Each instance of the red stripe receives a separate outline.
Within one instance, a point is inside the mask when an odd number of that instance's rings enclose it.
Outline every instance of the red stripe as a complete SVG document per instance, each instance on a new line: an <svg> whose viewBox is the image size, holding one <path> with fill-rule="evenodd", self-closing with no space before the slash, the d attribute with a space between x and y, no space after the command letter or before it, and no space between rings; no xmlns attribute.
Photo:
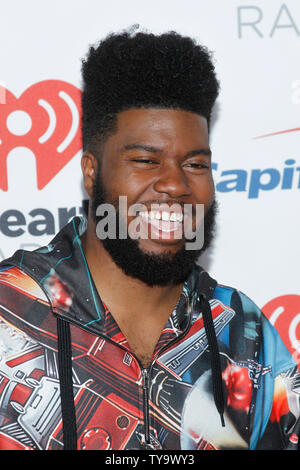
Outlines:
<svg viewBox="0 0 300 470"><path fill-rule="evenodd" d="M255 137L254 138L254 139L258 139L268 137L282 134L287 133L298 131L300 131L300 128L294 128L292 129L284 130L271 133Z"/></svg>
<svg viewBox="0 0 300 470"><path fill-rule="evenodd" d="M29 360L33 359L36 357L43 355L43 349L40 348L40 349L33 351L24 355L18 357L7 362L7 365L10 367L14 367L20 364L22 364L28 361Z"/></svg>

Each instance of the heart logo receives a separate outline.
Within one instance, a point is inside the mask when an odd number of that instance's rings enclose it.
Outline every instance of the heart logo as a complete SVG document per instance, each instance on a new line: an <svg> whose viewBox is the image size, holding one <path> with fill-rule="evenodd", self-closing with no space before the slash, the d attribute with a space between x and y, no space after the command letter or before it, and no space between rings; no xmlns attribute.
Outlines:
<svg viewBox="0 0 300 470"><path fill-rule="evenodd" d="M269 320L276 328L286 346L300 367L300 295L292 294L277 297L269 301L262 309L263 312Z"/></svg>
<svg viewBox="0 0 300 470"><path fill-rule="evenodd" d="M1 86L0 119L0 189L8 191L7 158L10 151L17 147L27 147L34 153L36 161L37 185L39 190L43 189L76 154L82 148L80 123L81 119L81 90L67 82L56 80L45 80L31 86L18 98L7 89Z"/></svg>

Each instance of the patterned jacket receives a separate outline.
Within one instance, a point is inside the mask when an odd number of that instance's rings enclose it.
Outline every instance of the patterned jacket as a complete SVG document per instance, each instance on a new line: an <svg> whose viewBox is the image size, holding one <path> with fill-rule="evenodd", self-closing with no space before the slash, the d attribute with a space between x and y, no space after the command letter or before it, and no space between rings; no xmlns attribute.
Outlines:
<svg viewBox="0 0 300 470"><path fill-rule="evenodd" d="M0 264L0 449L76 449L80 450L105 449L221 450L228 449L297 449L300 428L299 411L299 373L297 367L278 334L259 309L248 297L235 289L218 284L197 265L185 283L179 300L163 330L154 352L151 365L146 370L131 350L124 336L96 290L79 239L85 228L84 219L74 218L47 246L32 252L20 250ZM212 331L204 314L209 310Z"/></svg>

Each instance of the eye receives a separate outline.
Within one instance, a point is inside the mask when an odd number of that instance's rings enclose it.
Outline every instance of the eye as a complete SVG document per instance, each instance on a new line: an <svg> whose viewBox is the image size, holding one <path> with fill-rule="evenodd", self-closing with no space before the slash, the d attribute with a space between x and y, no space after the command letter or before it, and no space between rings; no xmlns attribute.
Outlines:
<svg viewBox="0 0 300 470"><path fill-rule="evenodd" d="M191 163L187 165L194 168L208 168L208 165L201 163Z"/></svg>
<svg viewBox="0 0 300 470"><path fill-rule="evenodd" d="M185 166L194 170L198 170L209 169L210 167L209 165L203 162L189 162L185 164Z"/></svg>
<svg viewBox="0 0 300 470"><path fill-rule="evenodd" d="M153 164L158 163L150 159L133 159L130 161L141 163L149 164Z"/></svg>
<svg viewBox="0 0 300 470"><path fill-rule="evenodd" d="M147 158L139 158L137 159L131 159L131 162L133 162L135 166L141 167L156 166L157 166L158 162L154 160Z"/></svg>

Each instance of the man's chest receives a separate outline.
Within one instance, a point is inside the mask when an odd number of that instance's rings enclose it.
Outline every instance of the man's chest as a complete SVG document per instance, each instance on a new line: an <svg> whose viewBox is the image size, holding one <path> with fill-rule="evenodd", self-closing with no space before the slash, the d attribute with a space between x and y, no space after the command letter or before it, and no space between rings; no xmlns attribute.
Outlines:
<svg viewBox="0 0 300 470"><path fill-rule="evenodd" d="M126 341L128 347L134 354L145 368L149 367L157 345L162 334L162 329L153 327L151 328L145 328L137 326L135 327L132 325L130 328L123 327L122 332Z"/></svg>
<svg viewBox="0 0 300 470"><path fill-rule="evenodd" d="M150 365L153 357L158 351L172 340L178 336L179 332L168 319L167 321L163 317L156 319L156 321L149 319L146 322L139 318L116 322L116 321L110 312L107 312L105 334L115 341L121 344L134 354L145 369Z"/></svg>

